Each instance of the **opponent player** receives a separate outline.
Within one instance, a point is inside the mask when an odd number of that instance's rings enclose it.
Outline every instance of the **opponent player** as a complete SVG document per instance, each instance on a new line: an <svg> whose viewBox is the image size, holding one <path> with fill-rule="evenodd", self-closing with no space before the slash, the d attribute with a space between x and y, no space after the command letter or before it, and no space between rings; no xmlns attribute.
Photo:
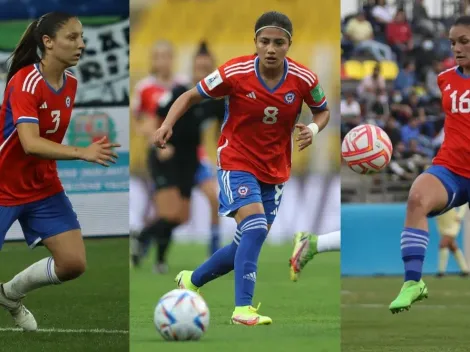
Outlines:
<svg viewBox="0 0 470 352"><path fill-rule="evenodd" d="M111 149L120 145L106 142L105 137L86 148L80 148L61 144L70 120L77 87L77 79L66 69L77 64L84 47L82 25L75 16L57 12L52 12L44 15L30 24L12 55L7 78L7 84L0 114L0 169L4 170L0 175L0 248L7 232L17 219L20 223L28 246L33 248L41 243L46 246L52 256L38 261L18 274L9 281L0 285L0 304L10 312L17 326L28 331L37 330L36 318L24 307L21 301L28 292L41 287L60 283L77 278L85 271L86 262L84 245L77 217L59 179L55 160L84 160L107 166L118 156Z"/></svg>
<svg viewBox="0 0 470 352"><path fill-rule="evenodd" d="M150 223L142 229L143 226L138 226L140 232L137 236L133 236L133 240L137 240L142 233L147 238L151 237L146 233L151 233L155 236L165 228L165 235L158 240L156 271L164 274L168 269L165 256L169 245L169 239L174 228L187 220L187 216L180 216L189 214L189 210L185 212L177 211L183 206L177 205L183 202L176 187L164 187L160 184L157 190L152 189L145 192L146 188L134 177L132 181L132 188L131 197L135 199L139 209L132 207L131 212L131 219L133 224L140 222L136 218L144 218L149 211L148 193L152 193L158 213L158 219ZM172 71L173 59L173 47L168 41L158 41L152 49L152 74L138 83L136 87L136 97L133 102L134 114L137 118L137 124L138 132L145 136L149 136L149 131L153 132L160 123L155 113L158 109L158 102L164 93L178 85L187 85L186 81L183 77L173 75ZM199 164L194 180L190 184L196 184L207 198L211 207L211 238L209 249L211 253L218 249L219 243L219 228L217 192L213 169L207 158L203 147L199 146L198 154ZM205 44L202 42L194 60L193 75L204 77L214 67L214 61ZM137 266L145 253L149 243L142 243L138 245L134 242L132 254L132 263ZM158 151L157 154L164 159L173 150L169 148L165 151ZM155 150L150 150L150 163L155 166ZM167 206L178 199L182 201L172 207ZM161 181L163 175L159 175ZM185 204L189 208L189 203ZM140 188L141 192L137 192Z"/></svg>
<svg viewBox="0 0 470 352"><path fill-rule="evenodd" d="M340 231L333 232L318 236L314 234L306 232L299 232L294 235L294 249L291 257L289 261L290 269L290 277L292 281L297 282L300 273L309 261L313 259L316 254L327 252L336 251L340 251L341 245L341 235Z"/></svg>
<svg viewBox="0 0 470 352"><path fill-rule="evenodd" d="M255 26L255 42L257 55L242 56L229 61L198 83L196 87L181 96L172 106L166 119L155 135L155 144L162 149L172 134L172 126L190 107L205 98L225 97L226 115L218 145L218 180L221 191L219 195L219 215L235 218L238 226L233 242L222 248L194 271L182 271L175 277L179 287L196 291L206 283L233 270L235 271L235 309L231 318L232 323L253 326L273 323L271 318L258 314L258 309L251 306L257 274L258 257L281 201L284 183L289 179L291 163L292 135L296 127L300 131L297 138L301 151L311 144L315 135L325 127L329 119L329 111L324 93L315 74L305 67L286 57L292 41L292 24L288 17L278 12L267 12L258 19ZM304 100L314 112L313 122L308 126L296 123Z"/></svg>
<svg viewBox="0 0 470 352"><path fill-rule="evenodd" d="M465 214L467 210L468 204L466 204L459 207L451 209L447 212L437 217L436 220L439 233L441 237L439 248L440 246L439 255L439 264L437 276L442 277L445 275L446 269L448 263L449 251L452 252L461 271L461 276L465 277L469 275L469 269L462 251L457 244L456 239L460 231Z"/></svg>
<svg viewBox="0 0 470 352"><path fill-rule="evenodd" d="M449 33L450 43L458 66L444 71L438 75L438 84L442 94L442 106L446 116L444 126L445 138L441 147L431 166L415 180L410 190L407 207L405 227L401 235L401 250L405 268L404 284L396 299L388 306L392 313L397 313L409 309L414 302L424 299L428 296L428 289L422 278L422 270L425 254L429 239L427 216L432 217L469 202L470 182L470 123L468 119L470 91L470 16L462 16L456 20Z"/></svg>

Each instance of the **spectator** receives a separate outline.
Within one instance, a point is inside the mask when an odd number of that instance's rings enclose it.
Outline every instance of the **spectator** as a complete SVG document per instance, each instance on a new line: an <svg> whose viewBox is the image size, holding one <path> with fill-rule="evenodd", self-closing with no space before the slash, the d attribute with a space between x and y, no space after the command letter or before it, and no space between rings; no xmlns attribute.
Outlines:
<svg viewBox="0 0 470 352"><path fill-rule="evenodd" d="M341 102L341 108L340 106L341 115L342 129L344 129L345 133L353 128L357 126L362 123L361 112L361 108L359 102L355 98L353 92L345 92L345 98Z"/></svg>
<svg viewBox="0 0 470 352"><path fill-rule="evenodd" d="M394 84L394 89L400 91L401 94L406 97L410 93L411 89L415 86L416 83L415 66L414 62L410 60L405 63L402 69L400 69L399 73L396 78Z"/></svg>
<svg viewBox="0 0 470 352"><path fill-rule="evenodd" d="M362 11L349 20L345 28L345 33L346 38L354 43L355 47L353 55L355 55L362 51L369 52L374 58L374 59L379 61L384 60L393 60L392 52L389 46L374 40L374 33L371 24L366 20L364 12Z"/></svg>
<svg viewBox="0 0 470 352"><path fill-rule="evenodd" d="M440 98L441 96L441 92L437 83L437 77L439 73L443 71L443 67L442 63L438 61L434 61L432 67L432 69L428 70L426 75L425 86L427 90L428 94L430 98Z"/></svg>
<svg viewBox="0 0 470 352"><path fill-rule="evenodd" d="M404 56L407 54L413 49L413 44L411 28L406 18L404 10L398 10L395 16L393 21L387 24L386 29L386 39L392 50L396 54L397 62L401 68L402 64L403 66Z"/></svg>

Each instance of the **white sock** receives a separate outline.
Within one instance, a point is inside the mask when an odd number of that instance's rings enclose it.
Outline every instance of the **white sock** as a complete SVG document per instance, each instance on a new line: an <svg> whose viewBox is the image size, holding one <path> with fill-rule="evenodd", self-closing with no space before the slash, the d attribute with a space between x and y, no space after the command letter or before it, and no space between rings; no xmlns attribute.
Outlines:
<svg viewBox="0 0 470 352"><path fill-rule="evenodd" d="M3 285L5 294L8 298L16 300L22 298L29 292L35 289L46 286L61 283L55 272L54 263L54 259L50 256L49 258L45 258L33 264L18 274L8 282Z"/></svg>
<svg viewBox="0 0 470 352"><path fill-rule="evenodd" d="M317 250L319 253L324 252L336 251L340 251L341 243L341 232L339 231L334 231L336 232L326 233L328 234L319 235L317 241Z"/></svg>

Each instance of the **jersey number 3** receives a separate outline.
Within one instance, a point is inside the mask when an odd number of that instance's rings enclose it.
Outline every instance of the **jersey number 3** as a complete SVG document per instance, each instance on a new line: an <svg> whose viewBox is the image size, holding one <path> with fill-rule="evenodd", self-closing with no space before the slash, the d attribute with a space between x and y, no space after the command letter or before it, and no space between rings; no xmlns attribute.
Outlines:
<svg viewBox="0 0 470 352"><path fill-rule="evenodd" d="M451 95L450 96L452 100L452 113L469 113L470 111L470 90L466 90L465 92L458 97L457 96L458 91L453 91Z"/></svg>
<svg viewBox="0 0 470 352"><path fill-rule="evenodd" d="M46 131L46 134L51 134L57 132L58 129L60 124L60 110L54 110L52 111L51 112L52 122L56 123L55 124L54 128Z"/></svg>

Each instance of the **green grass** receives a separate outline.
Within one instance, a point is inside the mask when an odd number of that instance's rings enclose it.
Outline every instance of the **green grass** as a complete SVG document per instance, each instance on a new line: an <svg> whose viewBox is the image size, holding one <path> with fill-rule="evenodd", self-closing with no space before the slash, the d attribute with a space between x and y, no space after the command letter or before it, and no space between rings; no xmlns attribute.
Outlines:
<svg viewBox="0 0 470 352"><path fill-rule="evenodd" d="M86 240L88 266L87 271L81 278L61 285L45 287L32 292L24 300L25 304L35 316L40 329L86 329L129 330L129 281L128 238L123 238ZM0 351L17 352L36 352L49 351L77 352L102 351L123 352L129 349L128 334L36 332L31 333L0 331ZM6 281L32 263L49 255L46 249L38 248L32 251L23 243L6 243L0 254L0 281ZM0 313L0 328L14 328L10 315L1 308Z"/></svg>
<svg viewBox="0 0 470 352"><path fill-rule="evenodd" d="M423 277L429 289L429 299L414 304L409 311L394 315L388 310L388 306L398 293L403 282L402 278L342 278L342 320L341 324L342 338L342 352L402 352L461 352L470 350L467 324L470 314L470 302L469 280L458 277L448 277L441 279L429 277Z"/></svg>
<svg viewBox="0 0 470 352"><path fill-rule="evenodd" d="M233 310L234 301L233 290L233 273L213 281L201 290L210 310L211 315L210 328L199 342L168 342L163 340L153 326L153 312L158 299L165 293L175 288L174 277L181 269L192 269L205 259L206 247L199 245L175 245L170 253L171 271L170 275L160 276L152 273L150 258L138 269L131 269L131 315L130 319L131 333L130 338L131 352L160 351L209 351L226 352L248 350L254 351L262 349L271 352L295 350L301 348L318 352L340 352L340 311L339 296L340 284L339 271L340 257L338 253L326 253L318 256L306 269L298 283L289 281L288 260L291 250L291 246L265 246L261 252L254 303L262 302L261 313L270 316L273 320L273 325L250 327L229 325L229 321Z"/></svg>

